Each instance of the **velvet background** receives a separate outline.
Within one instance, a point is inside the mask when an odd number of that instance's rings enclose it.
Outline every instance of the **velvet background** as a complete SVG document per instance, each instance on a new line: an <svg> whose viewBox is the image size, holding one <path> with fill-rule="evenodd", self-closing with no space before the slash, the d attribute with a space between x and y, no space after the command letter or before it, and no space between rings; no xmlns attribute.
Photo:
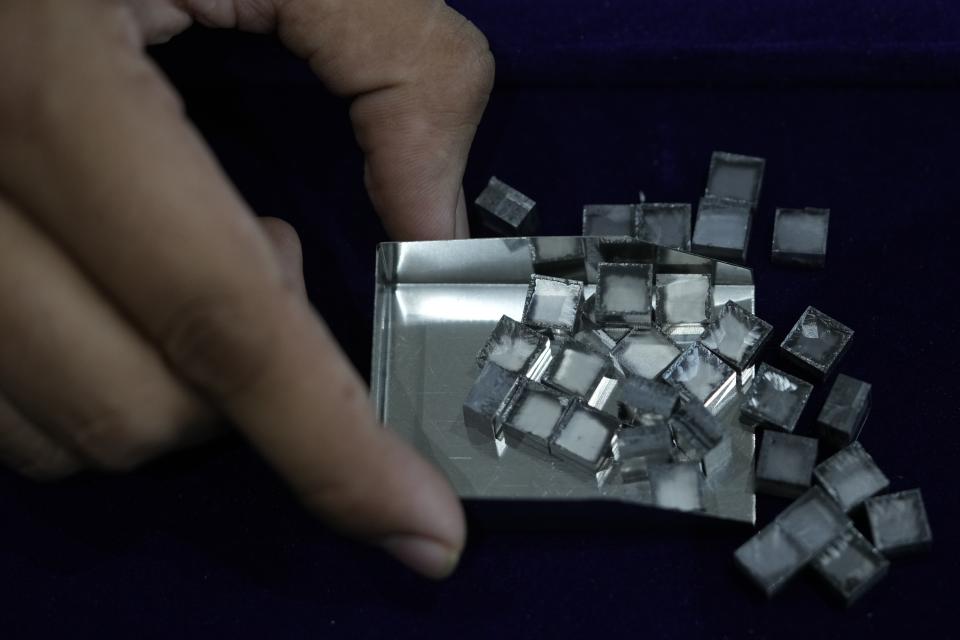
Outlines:
<svg viewBox="0 0 960 640"><path fill-rule="evenodd" d="M759 314L775 325L777 342L810 303L857 329L842 370L875 384L874 410L861 439L899 489L922 487L936 542L933 553L894 562L888 578L849 612L833 605L810 575L798 580L768 603L734 570L731 554L751 530L696 521L668 522L614 509L470 504L471 542L458 573L444 585L420 581L376 552L337 538L303 515L271 472L236 438L115 478L84 476L58 487L37 487L0 472L0 636L243 637L602 637L607 635L699 638L950 635L955 613L958 433L956 256L960 135L960 11L953 2L857 1L767 1L611 0L460 0L452 3L486 31L498 60L498 85L480 130L465 183L469 200L494 173L540 202L544 234L576 234L586 202L631 201L642 188L652 200L693 201L703 189L709 153L720 149L765 156L769 165L749 255L757 280ZM287 218L303 235L310 295L362 372L369 369L374 247L384 237L367 201L344 103L327 95L301 64L268 38L195 29L153 53L184 95L189 112L255 210ZM833 213L826 270L812 272L772 266L768 259L774 206L829 206ZM760 499L760 523L764 523L785 503ZM825 394L820 389L803 418L807 431Z"/></svg>

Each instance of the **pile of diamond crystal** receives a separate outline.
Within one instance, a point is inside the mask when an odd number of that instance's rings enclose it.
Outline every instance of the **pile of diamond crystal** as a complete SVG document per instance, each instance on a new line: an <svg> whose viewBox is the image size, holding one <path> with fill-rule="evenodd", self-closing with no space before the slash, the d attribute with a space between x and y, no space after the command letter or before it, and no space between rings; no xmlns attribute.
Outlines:
<svg viewBox="0 0 960 640"><path fill-rule="evenodd" d="M756 491L797 500L734 553L737 564L769 597L802 569L810 565L847 604L854 601L887 573L888 556L929 547L931 535L919 489L877 497L890 483L857 440L870 409L871 385L840 373L818 418L820 439L793 434L814 387L810 382L757 360L774 328L733 300L714 310L711 275L661 268L638 243L650 243L737 262L744 262L765 166L763 159L715 152L692 234L690 204L587 205L584 209L584 236L600 237L603 258L589 278L532 275L521 319L503 316L476 358L481 371L463 406L466 427L555 459L574 473L603 474L607 481L641 485L655 507L702 511L704 480L730 460L730 439L719 416L738 409L740 422L762 435L754 475ZM818 382L830 379L853 337L853 330L809 306L780 345L781 353L801 375ZM822 267L825 261L829 209L777 209L771 257L776 262ZM536 222L536 202L494 178L476 203L480 215L499 233L530 234ZM571 256L583 265L584 245L570 238L571 247L543 244L560 254L550 255L533 239L533 265L558 265ZM865 511L873 543L860 534L849 516L857 509ZM816 465L820 448L837 452Z"/></svg>

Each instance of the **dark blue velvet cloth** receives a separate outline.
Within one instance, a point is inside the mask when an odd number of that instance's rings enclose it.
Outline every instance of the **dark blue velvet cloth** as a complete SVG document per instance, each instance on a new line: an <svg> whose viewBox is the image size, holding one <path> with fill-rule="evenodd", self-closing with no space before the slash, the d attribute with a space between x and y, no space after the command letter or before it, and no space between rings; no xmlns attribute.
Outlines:
<svg viewBox="0 0 960 640"><path fill-rule="evenodd" d="M470 199L494 173L539 201L545 234L577 234L584 202L632 201L640 188L655 200L693 201L703 189L709 153L721 149L767 157L768 169L749 257L758 285L758 310L781 338L809 303L854 327L858 334L841 370L875 384L874 410L861 439L892 480L892 490L922 487L936 542L931 554L896 561L887 579L849 612L832 605L811 575L800 578L768 603L733 569L732 552L751 530L688 519L674 525L658 516L580 506L470 505L471 542L458 573L443 585L421 581L376 552L336 537L302 513L278 480L241 441L232 439L159 463L125 478L81 477L62 486L40 487L0 474L0 636L12 638L48 635L146 637L671 637L947 637L953 634L956 578L958 424L956 255L960 137L960 12L952 1L782 1L462 0L453 3L487 32L498 59L499 83L479 133L465 183ZM384 236L362 189L361 167L343 102L328 96L301 64L268 38L194 30L153 53L184 95L189 112L257 212L285 217L302 232L310 294L361 371L369 368L374 250ZM827 269L807 271L772 266L768 258L774 206L832 207ZM818 389L800 429L808 433L825 393ZM765 522L785 503L761 498L760 521Z"/></svg>

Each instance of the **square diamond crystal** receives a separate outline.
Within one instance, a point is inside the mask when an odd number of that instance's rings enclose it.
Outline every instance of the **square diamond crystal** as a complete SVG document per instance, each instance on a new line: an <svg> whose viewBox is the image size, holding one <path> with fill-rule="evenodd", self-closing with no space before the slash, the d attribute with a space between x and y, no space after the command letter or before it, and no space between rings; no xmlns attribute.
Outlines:
<svg viewBox="0 0 960 640"><path fill-rule="evenodd" d="M587 470L593 472L597 470L609 456L612 440L619 425L617 419L605 413L593 409L577 401L573 401L563 417L558 430L549 448L552 454L570 461Z"/></svg>
<svg viewBox="0 0 960 640"><path fill-rule="evenodd" d="M889 563L878 550L855 529L851 527L840 537L829 545L814 561L812 565L816 571L847 606L852 604L882 579L888 571Z"/></svg>
<svg viewBox="0 0 960 640"><path fill-rule="evenodd" d="M641 378L632 378L621 382L619 395L620 415L621 420L628 424L643 424L664 423L672 416L678 405L680 397L676 389L669 385Z"/></svg>
<svg viewBox="0 0 960 640"><path fill-rule="evenodd" d="M677 457L684 461L697 461L718 457L722 460L711 461L711 466L714 462L723 463L722 459L728 451L726 446L729 442L724 425L698 401L681 402L680 407L668 421L678 450L681 455Z"/></svg>
<svg viewBox="0 0 960 640"><path fill-rule="evenodd" d="M738 548L734 555L737 564L752 581L764 592L767 597L771 597L776 593L797 573L807 564L809 558L788 536L777 521L773 521Z"/></svg>
<svg viewBox="0 0 960 640"><path fill-rule="evenodd" d="M818 443L817 439L773 431L766 431L763 436L756 467L755 484L758 492L785 497L797 497L810 488L813 470L816 462Z"/></svg>
<svg viewBox="0 0 960 640"><path fill-rule="evenodd" d="M536 268L547 266L561 265L566 266L577 265L582 266L585 256L582 238L574 237L539 237L531 239L531 248L533 263Z"/></svg>
<svg viewBox="0 0 960 640"><path fill-rule="evenodd" d="M661 508L685 511L699 511L703 509L703 493L704 477L699 463L693 462L682 462L653 466L649 468L649 476L651 484L654 504Z"/></svg>
<svg viewBox="0 0 960 640"><path fill-rule="evenodd" d="M707 327L701 339L703 345L721 357L739 372L743 373L751 367L755 358L772 333L774 327L733 302L728 301Z"/></svg>
<svg viewBox="0 0 960 640"><path fill-rule="evenodd" d="M908 491L876 497L866 501L866 509L874 543L879 551L889 556L924 550L932 545L932 535L921 493L918 489Z"/></svg>
<svg viewBox="0 0 960 640"><path fill-rule="evenodd" d="M665 381L681 389L700 402L712 412L718 410L732 394L736 393L736 372L716 355L698 343L694 343L684 351L664 373L663 377Z"/></svg>
<svg viewBox="0 0 960 640"><path fill-rule="evenodd" d="M583 236L606 236L635 238L637 234L638 205L630 204L617 204L615 205L586 205L583 209Z"/></svg>
<svg viewBox="0 0 960 640"><path fill-rule="evenodd" d="M705 196L699 203L692 241L692 250L696 253L719 259L745 263L747 256L750 231L752 227L752 211L749 203L734 200Z"/></svg>
<svg viewBox="0 0 960 640"><path fill-rule="evenodd" d="M649 327L652 323L653 273L653 264L611 263L600 263L598 267L598 280L596 298L595 314L598 322L603 325L611 325L637 327Z"/></svg>
<svg viewBox="0 0 960 640"><path fill-rule="evenodd" d="M761 158L723 152L713 152L711 159L706 194L723 198L728 198L747 202L752 208L756 208L760 195L765 168L765 160Z"/></svg>
<svg viewBox="0 0 960 640"><path fill-rule="evenodd" d="M854 442L817 466L814 471L814 477L824 489L840 506L843 510L848 512L862 503L868 498L882 491L889 485L889 481L866 450L858 442Z"/></svg>
<svg viewBox="0 0 960 640"><path fill-rule="evenodd" d="M691 244L691 224L692 208L690 204L684 203L642 203L639 210L638 239L645 242L684 251L689 251Z"/></svg>
<svg viewBox="0 0 960 640"><path fill-rule="evenodd" d="M670 429L663 423L658 425L629 427L621 430L614 441L614 455L620 465L621 475L624 481L631 482L649 479L649 469L657 465L670 463L673 453L673 445Z"/></svg>
<svg viewBox="0 0 960 640"><path fill-rule="evenodd" d="M539 329L547 329L567 333L575 332L583 299L583 286L582 282L539 275L533 275L529 286L522 319L524 324Z"/></svg>
<svg viewBox="0 0 960 640"><path fill-rule="evenodd" d="M833 445L839 447L846 446L858 438L871 408L871 385L844 374L839 374L819 415L817 422L822 436Z"/></svg>
<svg viewBox="0 0 960 640"><path fill-rule="evenodd" d="M597 353L573 340L568 340L560 346L558 352L548 366L542 377L542 382L566 394L577 396L585 400L590 398L592 393L606 372L609 364L609 358Z"/></svg>
<svg viewBox="0 0 960 640"><path fill-rule="evenodd" d="M769 428L790 432L794 430L813 389L812 385L798 378L765 364L759 365L742 407L742 415L749 422Z"/></svg>
<svg viewBox="0 0 960 640"><path fill-rule="evenodd" d="M518 378L517 375L491 362L487 362L474 383L463 404L463 413L465 425L469 428L474 429L483 434L495 437L499 435L501 410L508 402Z"/></svg>
<svg viewBox="0 0 960 640"><path fill-rule="evenodd" d="M828 544L837 539L852 523L831 498L818 487L812 487L778 516L776 520L795 544L810 559L822 552Z"/></svg>
<svg viewBox="0 0 960 640"><path fill-rule="evenodd" d="M533 200L494 177L490 177L488 184L475 201L475 205L484 226L496 233L509 236L521 236L534 235L537 227L537 221L536 204Z"/></svg>
<svg viewBox="0 0 960 640"><path fill-rule="evenodd" d="M775 217L771 260L776 263L818 267L825 266L830 210L813 208L797 209L784 209L778 208L775 213Z"/></svg>
<svg viewBox="0 0 960 640"><path fill-rule="evenodd" d="M526 371L537 354L547 346L546 337L505 315L503 315L487 342L478 355L477 359L478 365L482 368L488 361L494 363L507 370L516 374L520 374Z"/></svg>
<svg viewBox="0 0 960 640"><path fill-rule="evenodd" d="M657 273L656 278L656 319L659 326L672 334L676 332L684 334L691 334L698 337L702 334L704 325L710 320L713 308L713 290L711 276L704 274L673 274Z"/></svg>
<svg viewBox="0 0 960 640"><path fill-rule="evenodd" d="M828 316L810 305L806 310L780 346L793 363L805 371L821 379L827 378L848 348L854 334L853 330Z"/></svg>
<svg viewBox="0 0 960 640"><path fill-rule="evenodd" d="M649 379L655 379L680 355L681 351L675 343L658 329L654 328L635 330L622 337L611 352L613 357L627 376Z"/></svg>
<svg viewBox="0 0 960 640"><path fill-rule="evenodd" d="M502 429L506 434L518 439L523 444L532 446L544 452L549 452L549 443L565 410L565 400L559 395L528 380L524 380L519 385L510 401L503 410Z"/></svg>

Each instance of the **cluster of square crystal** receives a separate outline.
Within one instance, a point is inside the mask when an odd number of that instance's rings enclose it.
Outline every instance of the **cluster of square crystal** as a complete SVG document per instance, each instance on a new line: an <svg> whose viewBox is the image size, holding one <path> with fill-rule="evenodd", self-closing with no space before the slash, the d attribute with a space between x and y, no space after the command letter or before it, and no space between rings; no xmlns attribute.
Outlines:
<svg viewBox="0 0 960 640"><path fill-rule="evenodd" d="M606 245L628 250L630 245L625 240L635 240L679 250L689 251L691 247L691 220L692 206L687 203L644 203L637 204L595 205L586 205L583 210L583 236L597 236L609 241Z"/></svg>
<svg viewBox="0 0 960 640"><path fill-rule="evenodd" d="M753 215L759 200L765 167L765 159L722 152L716 152L712 155L705 193L699 203L692 241L692 247L695 252L720 259L741 262L746 260Z"/></svg>

